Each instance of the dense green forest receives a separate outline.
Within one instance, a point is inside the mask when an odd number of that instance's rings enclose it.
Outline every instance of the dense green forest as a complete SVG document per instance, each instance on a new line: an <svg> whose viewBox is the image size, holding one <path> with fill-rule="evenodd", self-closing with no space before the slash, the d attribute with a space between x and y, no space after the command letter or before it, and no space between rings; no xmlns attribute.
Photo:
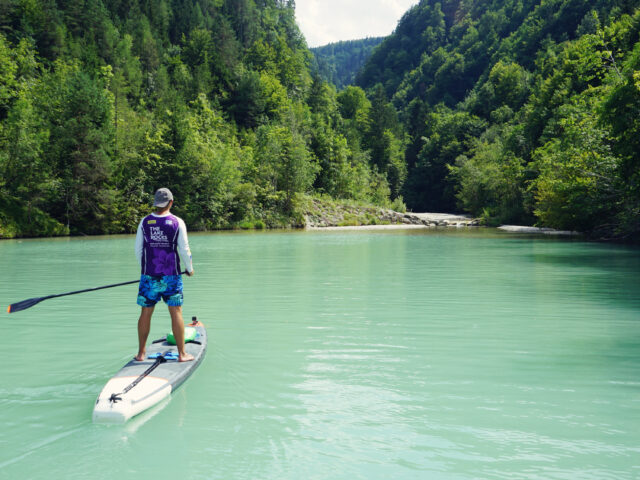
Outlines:
<svg viewBox="0 0 640 480"><path fill-rule="evenodd" d="M408 207L418 211L450 211L458 208L485 218L490 223L524 223L579 230L598 238L623 238L639 240L640 229L640 2L629 0L422 0L404 15L393 34L377 48L355 82L367 91L377 91L393 101L406 136L407 179L401 190Z"/></svg>
<svg viewBox="0 0 640 480"><path fill-rule="evenodd" d="M190 229L300 225L297 203L300 194L311 193L389 206L402 185L387 165L404 163L400 147L383 153L384 158L373 161L372 145L378 143L376 110L392 107L383 97L370 101L359 88L337 94L336 88L311 75L311 54L295 22L294 1L290 0L11 0L0 2L0 237L133 232L140 218L148 212L152 194L158 186L170 186L176 198L174 210L185 219ZM391 133L388 139L400 143Z"/></svg>
<svg viewBox="0 0 640 480"><path fill-rule="evenodd" d="M340 90L347 86L355 83L355 76L362 68L376 46L380 44L384 39L384 37L374 37L357 40L341 41L310 49L314 56L313 71L318 73L322 79L334 85Z"/></svg>
<svg viewBox="0 0 640 480"><path fill-rule="evenodd" d="M352 84L339 91L313 70L313 56L296 24L294 0L9 0L0 2L0 237L132 232L149 207L151 195L158 186L170 186L176 197L175 211L194 229L299 225L302 193L402 208L404 204L415 211L467 211L493 223L524 223L579 230L598 238L640 239L640 0L422 0L404 15L393 34L376 47Z"/></svg>

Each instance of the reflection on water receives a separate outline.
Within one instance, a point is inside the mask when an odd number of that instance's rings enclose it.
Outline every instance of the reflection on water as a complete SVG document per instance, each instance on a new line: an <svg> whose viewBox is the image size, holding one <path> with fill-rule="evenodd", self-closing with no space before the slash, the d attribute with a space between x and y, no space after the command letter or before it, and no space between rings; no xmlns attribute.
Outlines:
<svg viewBox="0 0 640 480"><path fill-rule="evenodd" d="M242 479L531 478L631 479L640 477L640 436L640 252L633 248L499 234L491 230L425 232L412 230L377 232L292 232L193 234L191 240L197 276L185 279L185 316L197 315L209 328L210 346L201 368L166 403L123 426L92 425L92 405L104 383L135 353L136 285L49 300L21 313L5 315L0 325L5 362L0 375L0 478L68 478L157 477ZM97 238L0 242L0 266L10 282L2 286L3 305L27 298L136 279L132 237ZM166 308L160 307L154 316L151 338L162 336L170 329Z"/></svg>

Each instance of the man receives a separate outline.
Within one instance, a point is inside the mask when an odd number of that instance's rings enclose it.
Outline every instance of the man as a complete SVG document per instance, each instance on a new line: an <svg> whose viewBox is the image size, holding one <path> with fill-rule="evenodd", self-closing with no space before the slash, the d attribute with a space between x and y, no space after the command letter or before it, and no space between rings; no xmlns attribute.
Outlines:
<svg viewBox="0 0 640 480"><path fill-rule="evenodd" d="M137 302L142 308L138 323L138 331L139 347L138 354L134 357L136 361L144 361L146 354L146 343L150 330L151 319L156 303L162 298L168 307L171 318L173 334L175 338L180 362L192 361L195 357L185 352L184 337L184 326L182 314L183 294L182 290L181 261L189 277L194 274L185 221L169 213L173 203L173 195L168 188L160 188L155 192L154 201L155 212L143 218L138 227L135 248L137 258L141 265L141 277Z"/></svg>

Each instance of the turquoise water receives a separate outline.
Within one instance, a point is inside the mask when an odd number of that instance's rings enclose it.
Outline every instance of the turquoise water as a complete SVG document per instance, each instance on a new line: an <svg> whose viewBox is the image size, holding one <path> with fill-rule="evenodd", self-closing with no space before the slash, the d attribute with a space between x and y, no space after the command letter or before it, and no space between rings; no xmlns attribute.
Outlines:
<svg viewBox="0 0 640 480"><path fill-rule="evenodd" d="M0 315L3 364L0 370L0 479L80 478L303 479L640 479L640 252L637 248L501 234L491 230L404 231L346 231L191 234L196 276L185 279L185 317L196 315L208 326L210 342L206 359L191 379L164 403L124 425L95 425L90 421L93 404L104 383L136 352L136 286L128 286L48 300L20 313ZM136 279L137 275L131 236L0 242L1 306L33 297ZM155 312L151 336L157 339L169 330L169 316L163 306Z"/></svg>

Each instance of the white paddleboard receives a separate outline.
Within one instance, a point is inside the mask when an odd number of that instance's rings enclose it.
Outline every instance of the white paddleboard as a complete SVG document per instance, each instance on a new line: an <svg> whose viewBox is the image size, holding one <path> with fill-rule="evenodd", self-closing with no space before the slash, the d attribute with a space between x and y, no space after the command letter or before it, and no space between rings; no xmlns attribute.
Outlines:
<svg viewBox="0 0 640 480"><path fill-rule="evenodd" d="M193 322L185 328L195 328L196 334L195 339L185 344L185 351L194 356L194 360L189 362L177 362L177 346L169 344L165 338L157 340L147 347L147 359L140 361L131 360L109 380L97 398L93 413L93 421L99 423L122 423L155 405L167 397L185 381L203 360L207 345L207 336L205 326L194 317Z"/></svg>

